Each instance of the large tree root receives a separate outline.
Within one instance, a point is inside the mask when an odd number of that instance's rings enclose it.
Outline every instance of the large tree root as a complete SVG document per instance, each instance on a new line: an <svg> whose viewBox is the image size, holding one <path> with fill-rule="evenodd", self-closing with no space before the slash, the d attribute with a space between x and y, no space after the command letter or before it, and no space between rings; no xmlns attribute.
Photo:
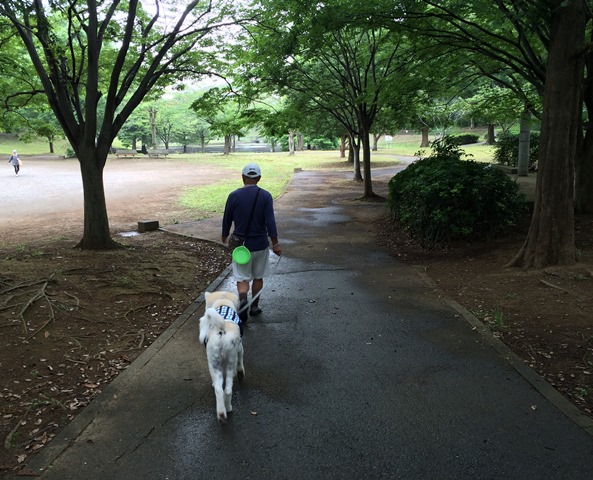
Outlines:
<svg viewBox="0 0 593 480"><path fill-rule="evenodd" d="M20 322L26 335L29 339L36 335L48 325L56 319L56 308L65 311L70 311L80 308L80 303L77 297L66 292L65 295L71 298L75 301L75 305L66 305L62 302L56 299L52 298L53 294L48 291L48 286L53 282L56 273L54 272L46 278L42 278L27 282L22 282L11 285L4 281L2 283L2 290L0 290L0 296L6 296L5 300L0 304L0 310L6 310L20 306L16 317ZM26 319L26 313L40 300L44 301L49 309L49 318L44 322L42 326L31 331ZM35 290L31 290L31 287L40 286ZM2 325L7 327L12 325Z"/></svg>

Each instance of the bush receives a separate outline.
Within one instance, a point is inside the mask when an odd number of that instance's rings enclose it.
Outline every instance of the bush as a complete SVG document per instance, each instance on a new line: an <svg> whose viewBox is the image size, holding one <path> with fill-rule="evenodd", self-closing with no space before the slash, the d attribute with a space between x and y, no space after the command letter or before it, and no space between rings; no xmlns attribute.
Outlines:
<svg viewBox="0 0 593 480"><path fill-rule="evenodd" d="M339 141L335 138L325 137L303 137L303 143L304 149L309 150L332 150L336 149L339 145ZM288 149L288 138L285 136L280 139L279 143L286 152ZM296 142L296 136L294 141Z"/></svg>
<svg viewBox="0 0 593 480"><path fill-rule="evenodd" d="M460 134L458 135L450 136L448 137L450 144L457 145L457 146L461 145L465 145L474 143L478 143L480 139L479 135L475 134Z"/></svg>
<svg viewBox="0 0 593 480"><path fill-rule="evenodd" d="M515 134L504 133L498 136L494 148L494 153L493 158L495 163L515 167L518 165L519 135ZM532 169L537 162L538 158L540 136L538 132L531 132L530 137L529 168Z"/></svg>
<svg viewBox="0 0 593 480"><path fill-rule="evenodd" d="M333 150L337 148L339 144L336 138L318 137L315 138L304 138L304 144L306 149L321 150Z"/></svg>
<svg viewBox="0 0 593 480"><path fill-rule="evenodd" d="M442 245L452 240L471 240L496 236L507 232L515 223L518 217L525 207L523 195L519 193L518 186L502 171L484 164L461 158L463 153L458 147L447 142L448 138L432 143L433 153L429 157L421 159L394 176L389 182L388 205L393 220L402 226L427 249Z"/></svg>

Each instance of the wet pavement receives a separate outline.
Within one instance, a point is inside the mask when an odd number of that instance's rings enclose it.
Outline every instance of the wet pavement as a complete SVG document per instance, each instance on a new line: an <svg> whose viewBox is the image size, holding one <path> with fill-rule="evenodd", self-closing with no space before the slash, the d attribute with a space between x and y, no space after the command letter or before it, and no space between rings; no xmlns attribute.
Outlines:
<svg viewBox="0 0 593 480"><path fill-rule="evenodd" d="M374 242L373 226L384 212L384 203L358 200L363 187L351 187L351 173L298 172L288 190L275 204L283 257L273 257L272 274L260 301L265 312L248 323L244 337L246 378L233 393L233 411L226 426L219 426L203 348L199 345L197 321L204 308L201 295L174 324L29 464L47 480L129 479L593 479L593 438L586 419L571 419L561 405L549 401L545 385L538 389L514 368L510 354L494 349L491 342L412 268L397 261ZM220 219L164 227L179 233L218 240ZM388 169L373 172L377 193L385 195L385 182L394 172ZM209 289L235 289L228 270Z"/></svg>

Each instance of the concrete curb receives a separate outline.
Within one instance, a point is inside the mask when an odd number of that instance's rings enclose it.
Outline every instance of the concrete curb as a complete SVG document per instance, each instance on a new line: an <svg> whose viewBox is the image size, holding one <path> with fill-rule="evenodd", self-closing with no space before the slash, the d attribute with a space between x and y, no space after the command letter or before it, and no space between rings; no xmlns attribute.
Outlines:
<svg viewBox="0 0 593 480"><path fill-rule="evenodd" d="M541 394L561 412L593 437L593 419L579 410L576 406L532 369L503 342L494 336L489 328L470 312L457 302L449 298L427 274L418 266L413 267L425 283L440 294L445 304L457 311L484 340L497 351L499 355L503 358Z"/></svg>

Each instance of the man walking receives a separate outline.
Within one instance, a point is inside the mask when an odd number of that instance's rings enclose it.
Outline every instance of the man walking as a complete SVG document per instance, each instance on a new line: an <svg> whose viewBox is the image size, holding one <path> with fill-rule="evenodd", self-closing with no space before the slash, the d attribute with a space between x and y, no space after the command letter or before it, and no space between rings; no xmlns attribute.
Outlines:
<svg viewBox="0 0 593 480"><path fill-rule="evenodd" d="M230 193L226 202L222 223L221 241L226 244L234 224L233 237L243 242L245 247L250 251L250 260L245 264L232 263L233 274L237 282L237 289L241 303L240 314L241 320L246 321L248 316L246 306L251 283L252 304L248 313L253 316L258 315L263 311L259 305L259 295L263 287L263 277L269 275L269 236L272 246L272 251L277 255L281 255L282 250L278 240L273 203L273 199L270 193L257 185L261 178L261 169L256 163L249 163L242 170L243 187Z"/></svg>

